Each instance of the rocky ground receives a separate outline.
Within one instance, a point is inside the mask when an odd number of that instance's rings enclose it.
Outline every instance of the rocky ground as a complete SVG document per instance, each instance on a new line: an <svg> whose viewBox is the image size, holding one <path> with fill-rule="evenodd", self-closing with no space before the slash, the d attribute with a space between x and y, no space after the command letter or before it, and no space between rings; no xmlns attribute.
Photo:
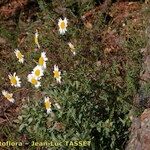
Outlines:
<svg viewBox="0 0 150 150"><path fill-rule="evenodd" d="M127 147L126 150L149 150L150 148L150 89L148 88L150 83L150 16L147 17L149 24L145 31L146 36L147 34L148 40L147 44L145 48L141 49L141 51L143 58L143 62L142 66L143 70L141 72L140 90L138 94L137 99L138 103L143 107L146 108L142 114L138 117L133 117L131 129L131 133L129 142Z"/></svg>

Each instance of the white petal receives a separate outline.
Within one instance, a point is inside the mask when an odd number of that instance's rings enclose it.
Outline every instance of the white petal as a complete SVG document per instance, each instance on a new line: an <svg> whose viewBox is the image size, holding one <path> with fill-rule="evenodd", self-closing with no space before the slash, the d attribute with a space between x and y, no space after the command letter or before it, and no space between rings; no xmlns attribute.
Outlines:
<svg viewBox="0 0 150 150"><path fill-rule="evenodd" d="M14 103L15 102L14 98L9 99L10 102Z"/></svg>
<svg viewBox="0 0 150 150"><path fill-rule="evenodd" d="M47 110L47 114L50 114L52 111L52 109L50 108L48 109Z"/></svg>
<svg viewBox="0 0 150 150"><path fill-rule="evenodd" d="M55 103L55 106L59 109L61 109L60 105L57 103Z"/></svg>
<svg viewBox="0 0 150 150"><path fill-rule="evenodd" d="M41 86L41 82L38 81L36 85L34 86L37 88L39 88Z"/></svg>
<svg viewBox="0 0 150 150"><path fill-rule="evenodd" d="M61 83L61 77L57 78L56 77L56 81L59 83Z"/></svg>
<svg viewBox="0 0 150 150"><path fill-rule="evenodd" d="M2 94L5 96L8 92L4 90L2 90Z"/></svg>
<svg viewBox="0 0 150 150"><path fill-rule="evenodd" d="M45 97L44 100L45 102L49 101L49 97Z"/></svg>
<svg viewBox="0 0 150 150"><path fill-rule="evenodd" d="M68 19L66 18L64 18L64 21L67 27Z"/></svg>

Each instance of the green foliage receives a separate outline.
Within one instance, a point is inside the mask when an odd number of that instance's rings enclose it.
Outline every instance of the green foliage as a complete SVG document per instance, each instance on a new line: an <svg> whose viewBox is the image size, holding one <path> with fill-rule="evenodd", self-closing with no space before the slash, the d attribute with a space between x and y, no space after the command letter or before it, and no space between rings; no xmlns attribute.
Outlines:
<svg viewBox="0 0 150 150"><path fill-rule="evenodd" d="M23 109L22 114L21 116L18 116L18 121L23 121L19 128L19 131L24 133L24 134L28 133L30 139L31 138L32 140L32 137L36 137L36 140L40 141L40 140L42 141L45 136L46 131L46 127L45 125L46 119L43 114L44 114L44 110L42 109L41 108L41 107L35 99L34 101L29 103L25 105L24 105L22 109ZM30 106L30 107L28 106L29 104Z"/></svg>
<svg viewBox="0 0 150 150"><path fill-rule="evenodd" d="M3 36L5 40L6 39L12 43L14 47L15 46L17 45L17 39L16 38L18 34L18 32L17 28L15 32L11 32L13 31L7 29L3 26L0 26L0 35L2 38Z"/></svg>
<svg viewBox="0 0 150 150"><path fill-rule="evenodd" d="M121 144L117 144L122 141L127 140L128 131L127 130L130 125L130 120L127 114L128 114L130 106L128 103L124 102L124 93L121 89L117 88L115 89L114 85L110 83L106 83L107 79L101 78L94 81L89 79L87 75L88 73L86 69L86 73L82 72L81 68L74 71L70 73L65 73L63 77L64 79L63 84L59 86L49 84L45 91L47 96L56 101L62 106L61 111L53 107L54 116L48 115L43 110L41 105L41 101L37 102L32 100L34 102L29 102L23 109L22 118L22 122L20 127L20 131L27 134L31 139L43 141L48 139L52 139L54 141L61 140L59 141L68 140L92 140L92 147L107 149L110 148L123 148ZM61 123L61 128L57 130L56 124ZM96 139L98 135L99 139ZM96 77L99 78L99 75Z"/></svg>
<svg viewBox="0 0 150 150"><path fill-rule="evenodd" d="M142 38L138 36L132 36L124 43L126 50L121 52L124 54L113 56L104 54L104 46L102 42L100 34L104 28L105 30L104 19L101 13L97 13L92 29L86 28L80 17L95 4L93 1L75 1L69 0L61 2L57 0L48 2L43 0L38 0L38 3L41 10L38 14L39 20L31 25L27 30L29 33L25 41L25 46L20 47L25 50L28 46L28 51L26 55L27 66L25 70L29 71L37 61L40 53L44 50L49 60L45 74L42 80L42 85L37 92L41 92L42 99L35 98L34 95L30 97L28 101L22 107L22 111L17 121L19 125L19 134L27 134L29 141L45 141L50 140L54 141L77 140L91 140L91 147L85 147L86 150L88 149L97 150L101 149L105 150L112 149L124 149L126 142L128 139L129 128L131 123L129 116L130 109L132 108L133 98L139 89L138 78L139 80L141 57L139 49L144 46L144 42ZM65 35L59 35L57 24L58 19L62 16L69 18L69 26ZM54 64L60 66L62 74L62 82L59 86L53 78L51 71ZM52 103L52 113L47 114L44 105L44 96L48 96L52 102L56 102L60 104L61 109L59 109ZM33 43L33 36L36 29L38 29L39 35L39 42L42 48L35 52L35 43ZM67 44L69 42L73 43L77 54L74 56L71 52ZM73 149L84 149L83 147L76 147ZM15 66L19 69L24 67ZM125 56L126 60L121 61ZM101 64L97 65L100 60Z"/></svg>

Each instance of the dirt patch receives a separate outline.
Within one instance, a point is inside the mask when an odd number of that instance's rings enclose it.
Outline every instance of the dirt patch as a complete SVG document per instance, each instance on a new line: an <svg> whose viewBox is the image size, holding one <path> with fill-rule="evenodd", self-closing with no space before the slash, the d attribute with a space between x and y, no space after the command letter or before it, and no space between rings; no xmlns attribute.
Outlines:
<svg viewBox="0 0 150 150"><path fill-rule="evenodd" d="M16 11L19 11L25 7L29 2L29 0L14 0L10 1L2 1L1 4L2 6L0 8L1 15L7 18L13 16L18 12Z"/></svg>

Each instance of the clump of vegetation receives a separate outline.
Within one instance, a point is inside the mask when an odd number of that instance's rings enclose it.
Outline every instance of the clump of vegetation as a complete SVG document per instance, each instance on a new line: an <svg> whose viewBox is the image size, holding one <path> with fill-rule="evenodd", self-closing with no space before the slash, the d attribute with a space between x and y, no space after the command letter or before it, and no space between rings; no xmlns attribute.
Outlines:
<svg viewBox="0 0 150 150"><path fill-rule="evenodd" d="M81 147L77 145L76 147L66 147L70 149L124 149L129 133L128 129L131 123L130 109L134 107L132 101L139 88L138 81L140 70L141 58L139 49L145 45L140 35L129 37L123 44L125 50L107 53L104 50L106 45L102 42L100 33L108 27L104 23L103 15L97 12L97 16L91 23L82 21L81 17L83 13L92 7L93 3L87 2L80 4L69 1L60 3L58 1L47 3L41 0L37 0L42 11L37 14L39 18L27 28L28 34L24 44L19 47L23 52L16 50L15 53L20 63L18 69L22 66L23 71L18 72L19 77L14 74L9 76L11 85L17 87L24 86L32 90L36 93L40 93L41 97L36 97L33 93L23 104L21 113L15 121L19 127L18 136L25 134L29 141L38 141L42 142L50 140L55 141L91 141L91 145L86 147ZM9 92L4 95L8 100L13 99ZM18 70L11 68L13 72ZM66 148L64 144L62 147Z"/></svg>

